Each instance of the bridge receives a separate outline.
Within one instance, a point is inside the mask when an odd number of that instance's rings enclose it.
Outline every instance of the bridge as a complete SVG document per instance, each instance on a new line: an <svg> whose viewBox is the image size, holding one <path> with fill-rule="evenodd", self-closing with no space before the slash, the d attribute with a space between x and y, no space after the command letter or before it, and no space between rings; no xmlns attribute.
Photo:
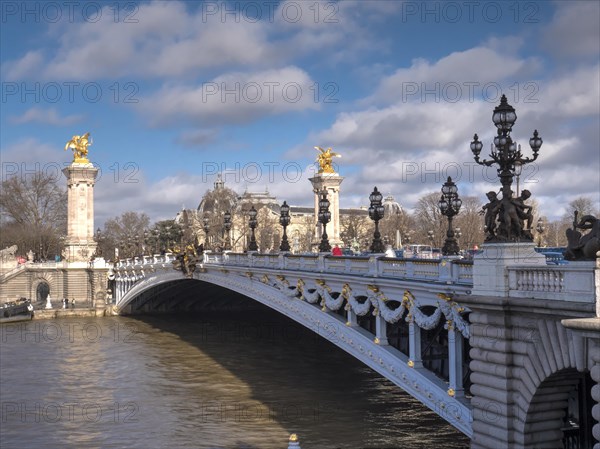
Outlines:
<svg viewBox="0 0 600 449"><path fill-rule="evenodd" d="M193 309L196 302L215 300L215 296L226 300L228 292L235 292L271 308L315 332L387 378L472 439L472 448L525 447L580 447L600 447L600 424L592 422L600 419L600 387L600 262L579 262L556 266L546 265L543 256L533 251L533 245L488 245L472 262L449 257L438 260L398 259L374 255L366 257L335 257L325 254L205 253L203 261L189 277L173 269L174 254L148 256L120 261L109 275L114 281L117 314L131 314ZM188 291L198 292L192 297L183 293Z"/></svg>

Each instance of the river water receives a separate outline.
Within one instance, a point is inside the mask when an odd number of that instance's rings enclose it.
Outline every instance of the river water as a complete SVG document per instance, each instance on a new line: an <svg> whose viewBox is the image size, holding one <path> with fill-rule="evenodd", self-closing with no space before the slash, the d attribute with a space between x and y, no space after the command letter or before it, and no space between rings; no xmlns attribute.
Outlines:
<svg viewBox="0 0 600 449"><path fill-rule="evenodd" d="M0 368L0 446L4 449L42 448L141 448L286 448L289 435L297 432L302 449L355 448L468 448L468 439L391 383L333 345L298 325L268 310L239 313L207 313L199 315L172 315L51 320L1 325Z"/></svg>

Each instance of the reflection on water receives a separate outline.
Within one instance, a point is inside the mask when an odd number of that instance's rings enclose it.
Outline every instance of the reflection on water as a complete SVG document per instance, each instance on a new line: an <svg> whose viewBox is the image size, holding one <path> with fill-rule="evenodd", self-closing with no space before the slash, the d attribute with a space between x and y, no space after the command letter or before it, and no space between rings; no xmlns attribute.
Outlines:
<svg viewBox="0 0 600 449"><path fill-rule="evenodd" d="M236 314L170 315L148 317L59 320L1 325L0 376L1 413L0 444L1 448L286 448L289 433L298 433L303 449L399 447L410 448L459 448L468 446L468 439L398 388L351 357L311 332L268 310Z"/></svg>

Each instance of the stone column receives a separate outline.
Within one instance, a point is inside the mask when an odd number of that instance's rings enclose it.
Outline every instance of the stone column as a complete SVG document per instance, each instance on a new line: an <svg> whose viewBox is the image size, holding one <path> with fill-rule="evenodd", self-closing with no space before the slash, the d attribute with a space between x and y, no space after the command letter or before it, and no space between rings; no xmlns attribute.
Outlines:
<svg viewBox="0 0 600 449"><path fill-rule="evenodd" d="M315 223L318 223L318 218L320 193L325 188L327 192L327 197L330 202L331 221L327 225L327 232L331 246L343 244L340 238L339 192L341 184L344 178L335 173L319 173L314 177L309 179L312 184L315 197ZM320 241L322 233L321 227L317 225L317 241Z"/></svg>
<svg viewBox="0 0 600 449"><path fill-rule="evenodd" d="M422 360L421 339L421 330L415 322L412 317L409 323L409 366L412 368L423 368Z"/></svg>
<svg viewBox="0 0 600 449"><path fill-rule="evenodd" d="M379 313L376 317L376 334L375 343L382 345L388 345L387 332L387 324L383 317Z"/></svg>
<svg viewBox="0 0 600 449"><path fill-rule="evenodd" d="M63 174L67 177L68 197L68 219L67 238L65 242L65 256L68 262L87 262L96 250L97 244L94 239L94 215L93 192L95 180L99 170L90 163L74 162L63 170Z"/></svg>
<svg viewBox="0 0 600 449"><path fill-rule="evenodd" d="M455 397L464 397L463 378L463 337L461 333L455 329L453 325L449 325L448 332L449 380L449 388L448 393Z"/></svg>

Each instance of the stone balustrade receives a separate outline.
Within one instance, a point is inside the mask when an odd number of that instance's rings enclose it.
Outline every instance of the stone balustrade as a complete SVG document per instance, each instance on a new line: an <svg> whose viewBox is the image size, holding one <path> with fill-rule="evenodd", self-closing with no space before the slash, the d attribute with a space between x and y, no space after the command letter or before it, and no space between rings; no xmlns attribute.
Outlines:
<svg viewBox="0 0 600 449"><path fill-rule="evenodd" d="M445 258L439 260L423 259L401 259L378 256L333 256L326 254L314 254L296 255L288 253L274 254L246 253L213 253L207 250L203 257L203 264L211 264L282 270L316 272L420 281L469 286L473 286L473 261ZM592 262L577 262L564 265L544 265L540 266L516 265L507 267L509 290L509 297L557 300L576 302L596 302L596 289L600 282L600 269ZM172 253L161 255L146 256L118 261L117 267L132 268L155 264L162 265L171 264L175 257Z"/></svg>
<svg viewBox="0 0 600 449"><path fill-rule="evenodd" d="M549 266L516 266L508 267L509 291L509 297L560 300L574 302L588 302L592 303L596 301L596 284L600 284L599 270L595 268L595 262L578 262L565 265Z"/></svg>
<svg viewBox="0 0 600 449"><path fill-rule="evenodd" d="M213 263L227 265L271 269L301 271L335 273L363 276L367 276L448 283L456 283L467 285L472 284L472 262L448 259L436 260L397 259L378 256L365 257L355 256L333 256L325 254L313 254L303 255L281 254L237 253L227 253L223 254L205 253L204 258L204 263L209 264Z"/></svg>

